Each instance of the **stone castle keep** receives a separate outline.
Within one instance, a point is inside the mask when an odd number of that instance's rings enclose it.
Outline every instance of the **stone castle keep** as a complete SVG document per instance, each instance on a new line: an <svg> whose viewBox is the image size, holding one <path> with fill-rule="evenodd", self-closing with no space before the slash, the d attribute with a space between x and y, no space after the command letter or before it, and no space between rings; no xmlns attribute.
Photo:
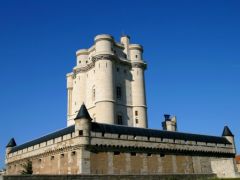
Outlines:
<svg viewBox="0 0 240 180"><path fill-rule="evenodd" d="M67 93L68 97L67 108L67 127L55 132L20 145L17 145L14 139L11 139L6 148L6 167L8 175L19 174L22 169L22 165L28 161L32 162L33 170L33 174L160 174L171 173L194 174L201 173L205 174L214 173L221 177L235 177L236 168L234 159L236 152L233 135L229 128L225 125L222 136L214 136L194 134L178 132L176 118L169 115L165 115L162 125L164 130L148 129L147 111L145 91L144 72L146 68L146 64L143 60L143 47L138 44L131 44L129 36L122 36L120 42L116 42L112 36L108 35L99 35L95 37L93 46L88 49L81 49L76 52L76 65L71 73L67 73Z"/></svg>

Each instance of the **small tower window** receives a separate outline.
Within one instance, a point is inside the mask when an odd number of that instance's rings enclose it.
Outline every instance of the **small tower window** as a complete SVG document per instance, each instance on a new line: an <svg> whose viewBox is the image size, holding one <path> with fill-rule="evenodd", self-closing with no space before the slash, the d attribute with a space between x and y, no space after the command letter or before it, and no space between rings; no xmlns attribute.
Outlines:
<svg viewBox="0 0 240 180"><path fill-rule="evenodd" d="M138 55L135 55L136 58L138 58Z"/></svg>
<svg viewBox="0 0 240 180"><path fill-rule="evenodd" d="M120 100L122 96L122 94L121 87L119 86L116 87L116 91L117 99L119 99Z"/></svg>
<svg viewBox="0 0 240 180"><path fill-rule="evenodd" d="M135 119L136 124L138 124L138 118Z"/></svg>
<svg viewBox="0 0 240 180"><path fill-rule="evenodd" d="M83 136L83 130L80 130L79 132L79 136Z"/></svg>
<svg viewBox="0 0 240 180"><path fill-rule="evenodd" d="M122 115L117 115L117 124L119 125L123 125L123 120Z"/></svg>
<svg viewBox="0 0 240 180"><path fill-rule="evenodd" d="M73 156L77 155L76 154L76 151L72 151L71 154Z"/></svg>
<svg viewBox="0 0 240 180"><path fill-rule="evenodd" d="M135 116L138 116L138 111L135 111Z"/></svg>

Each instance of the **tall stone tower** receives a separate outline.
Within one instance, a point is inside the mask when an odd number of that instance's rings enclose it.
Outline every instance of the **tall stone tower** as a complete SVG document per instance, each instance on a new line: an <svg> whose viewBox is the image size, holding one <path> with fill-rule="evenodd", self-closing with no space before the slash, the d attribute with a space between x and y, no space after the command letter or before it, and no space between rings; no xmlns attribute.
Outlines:
<svg viewBox="0 0 240 180"><path fill-rule="evenodd" d="M144 71L146 68L146 64L143 60L142 56L143 50L142 46L138 44L130 44L130 40L129 36L122 36L119 44L111 35L103 34L95 37L93 46L88 49L81 49L76 52L76 65L73 69L73 72L67 74L67 90L68 96L67 125L69 126L74 124L74 119L78 113L80 107L84 102L94 122L122 125L147 128L147 112L144 77Z"/></svg>

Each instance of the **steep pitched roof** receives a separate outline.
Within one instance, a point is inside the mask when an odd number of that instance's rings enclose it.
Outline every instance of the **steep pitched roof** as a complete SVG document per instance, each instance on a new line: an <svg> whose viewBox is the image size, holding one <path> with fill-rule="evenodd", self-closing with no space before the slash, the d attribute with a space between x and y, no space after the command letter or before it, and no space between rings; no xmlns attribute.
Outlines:
<svg viewBox="0 0 240 180"><path fill-rule="evenodd" d="M45 142L49 140L54 139L58 137L65 136L63 135L69 134L73 132L74 132L75 128L75 126L73 125L55 132L52 133L41 137L31 141L25 143L18 146L13 147L11 151L11 153L16 151L21 150L34 145L39 144L43 142Z"/></svg>
<svg viewBox="0 0 240 180"><path fill-rule="evenodd" d="M11 138L9 142L6 147L15 147L17 145L14 138Z"/></svg>
<svg viewBox="0 0 240 180"><path fill-rule="evenodd" d="M92 118L91 118L87 109L84 103L81 105L81 107L75 119L73 120L82 119L80 118L85 118L89 120L92 120Z"/></svg>
<svg viewBox="0 0 240 180"><path fill-rule="evenodd" d="M229 126L225 126L223 131L222 136L234 136L228 127Z"/></svg>

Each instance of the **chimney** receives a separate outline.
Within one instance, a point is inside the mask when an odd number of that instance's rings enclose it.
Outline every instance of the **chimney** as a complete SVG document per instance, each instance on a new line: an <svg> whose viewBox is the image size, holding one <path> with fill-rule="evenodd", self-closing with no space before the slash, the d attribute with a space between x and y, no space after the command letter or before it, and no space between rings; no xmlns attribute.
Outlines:
<svg viewBox="0 0 240 180"><path fill-rule="evenodd" d="M177 123L176 116L174 116L171 118L172 117L168 114L164 114L164 121L162 122L162 126L163 130L170 131L177 131Z"/></svg>

